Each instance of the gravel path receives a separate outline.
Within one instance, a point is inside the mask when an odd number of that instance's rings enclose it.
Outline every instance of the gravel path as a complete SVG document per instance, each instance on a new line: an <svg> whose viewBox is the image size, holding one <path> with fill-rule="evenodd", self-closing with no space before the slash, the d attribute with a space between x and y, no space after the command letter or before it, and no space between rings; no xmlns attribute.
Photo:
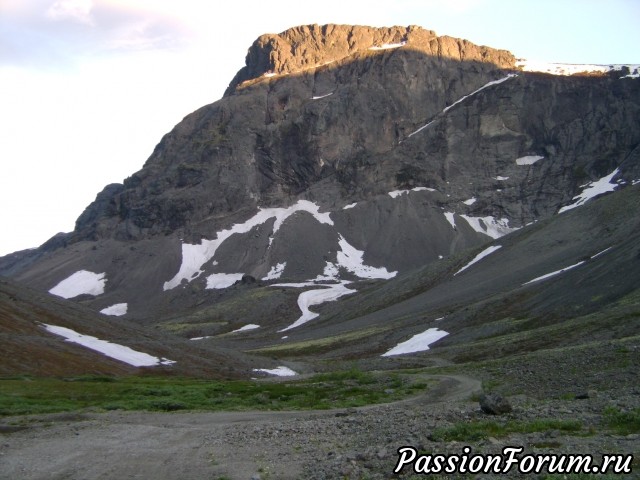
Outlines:
<svg viewBox="0 0 640 480"><path fill-rule="evenodd" d="M460 454L467 443L438 441L433 435L435 429L465 421L480 420L504 421L507 417L494 418L481 412L477 402L468 398L481 387L477 380L460 376L439 376L440 383L425 395L392 404L344 410L297 412L156 413L120 412L51 415L29 418L26 429L0 435L0 479L41 479L226 479L239 480L292 479L363 479L410 478L413 472L406 468L399 477L391 474L398 459L397 448L410 444L423 452ZM499 453L505 445L522 445L528 453L559 452L593 454L598 457L603 453L637 453L640 449L639 435L616 435L604 430L602 413L607 406L629 409L638 407L638 390L624 389L610 393L592 393L583 399L551 399L543 401L522 395L510 396L514 411L507 418L523 422L541 419L579 420L583 425L582 432L569 434L554 430L478 440L468 443L473 452ZM623 478L639 478L634 474Z"/></svg>

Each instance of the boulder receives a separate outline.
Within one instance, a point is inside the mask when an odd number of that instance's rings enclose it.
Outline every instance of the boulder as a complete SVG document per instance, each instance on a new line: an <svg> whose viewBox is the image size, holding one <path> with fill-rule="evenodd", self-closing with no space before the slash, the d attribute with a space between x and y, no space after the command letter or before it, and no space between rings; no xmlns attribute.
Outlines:
<svg viewBox="0 0 640 480"><path fill-rule="evenodd" d="M500 395L496 394L484 394L480 397L479 402L480 406L483 412L488 414L495 415L499 415L509 413L512 411L512 407L508 400Z"/></svg>

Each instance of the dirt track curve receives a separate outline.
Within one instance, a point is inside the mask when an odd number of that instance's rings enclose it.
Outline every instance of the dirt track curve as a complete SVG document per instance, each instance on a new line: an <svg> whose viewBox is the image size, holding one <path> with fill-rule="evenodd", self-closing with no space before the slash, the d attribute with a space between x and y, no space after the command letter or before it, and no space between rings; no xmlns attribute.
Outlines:
<svg viewBox="0 0 640 480"><path fill-rule="evenodd" d="M464 376L430 376L441 381L423 395L394 403L346 410L258 412L169 413L121 412L64 414L30 417L27 429L0 435L0 479L44 480L69 479L152 479L156 480L247 479L301 479L302 469L334 453L339 454L341 443L348 447L350 435L359 435L358 431L371 432L380 417L401 413L408 408L435 407L438 403L462 400L480 389L480 381ZM17 423L15 417L2 423Z"/></svg>

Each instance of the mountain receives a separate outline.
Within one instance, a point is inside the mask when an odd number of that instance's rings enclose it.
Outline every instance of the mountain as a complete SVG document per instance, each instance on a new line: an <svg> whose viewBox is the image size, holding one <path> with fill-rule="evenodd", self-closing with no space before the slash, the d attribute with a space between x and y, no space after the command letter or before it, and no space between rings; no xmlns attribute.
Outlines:
<svg viewBox="0 0 640 480"><path fill-rule="evenodd" d="M533 71L507 51L481 46L413 26L385 28L311 24L259 37L249 49L245 65L232 80L223 98L190 114L161 140L141 170L119 184L108 185L78 218L74 232L58 235L39 248L0 258L0 273L39 291L70 299L98 313L123 316L129 322L200 341L214 349L249 350L265 355L309 361L302 353L341 358L375 357L427 326L450 334L437 343L454 361L488 354L456 351L455 343L479 342L488 335L513 335L544 328L566 328L572 335L543 337L555 344L585 338L571 327L578 318L614 307L638 286L637 213L640 166L640 83L630 67L598 68L568 76ZM611 335L628 335L635 322L612 330ZM569 270L529 284L528 280L563 269ZM256 361L242 355L244 371ZM503 355L514 350L504 344Z"/></svg>

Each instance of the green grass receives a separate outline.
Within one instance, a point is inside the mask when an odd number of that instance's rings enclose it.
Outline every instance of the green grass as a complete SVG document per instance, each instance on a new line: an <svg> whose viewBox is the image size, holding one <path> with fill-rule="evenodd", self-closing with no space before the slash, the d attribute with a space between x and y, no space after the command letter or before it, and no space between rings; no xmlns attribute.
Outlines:
<svg viewBox="0 0 640 480"><path fill-rule="evenodd" d="M640 433L640 407L630 411L622 411L614 407L608 407L604 412L604 418L609 428L610 428L616 433L620 435L625 435L637 433Z"/></svg>
<svg viewBox="0 0 640 480"><path fill-rule="evenodd" d="M530 433L557 430L564 432L576 433L582 431L582 423L572 420L563 420L543 419L526 422L516 421L509 420L505 422L500 422L489 420L485 420L465 422L459 422L450 427L444 427L435 429L432 434L433 440L444 441L474 441L486 439L490 437L498 438L506 436L511 433Z"/></svg>
<svg viewBox="0 0 640 480"><path fill-rule="evenodd" d="M175 411L182 410L286 410L344 408L391 401L414 395L427 388L427 383L410 381L393 374L374 374L357 370L320 374L308 379L266 382L254 381L214 381L199 379L164 378L152 377L111 377L89 376L66 379L46 378L10 378L0 379L0 416L61 412L94 408L104 410L117 410Z"/></svg>

